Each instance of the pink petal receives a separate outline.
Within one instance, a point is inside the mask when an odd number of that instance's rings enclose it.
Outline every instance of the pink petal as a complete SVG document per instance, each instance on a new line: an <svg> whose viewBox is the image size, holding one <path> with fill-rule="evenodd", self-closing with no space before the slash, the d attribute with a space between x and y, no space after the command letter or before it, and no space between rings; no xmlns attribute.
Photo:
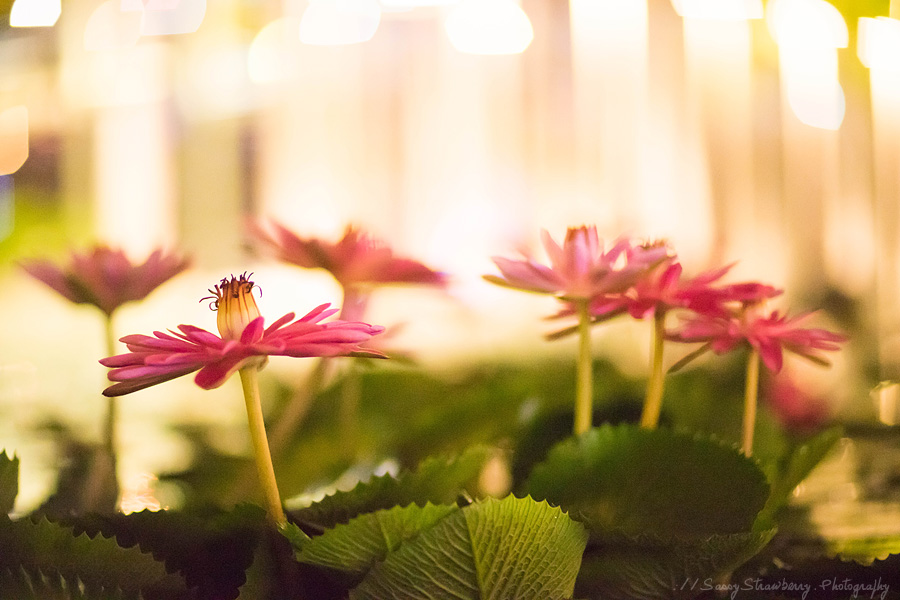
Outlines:
<svg viewBox="0 0 900 600"><path fill-rule="evenodd" d="M263 334L263 336L269 335L293 319L295 315L293 312L290 312L285 315L272 323L265 331Z"/></svg>
<svg viewBox="0 0 900 600"><path fill-rule="evenodd" d="M194 381L200 387L207 390L219 387L248 360L248 356L236 356L225 358L219 361L204 366L196 375Z"/></svg>
<svg viewBox="0 0 900 600"><path fill-rule="evenodd" d="M262 337L264 329L264 318L261 316L252 320L245 328L241 335L240 340L242 344L251 344L260 340Z"/></svg>

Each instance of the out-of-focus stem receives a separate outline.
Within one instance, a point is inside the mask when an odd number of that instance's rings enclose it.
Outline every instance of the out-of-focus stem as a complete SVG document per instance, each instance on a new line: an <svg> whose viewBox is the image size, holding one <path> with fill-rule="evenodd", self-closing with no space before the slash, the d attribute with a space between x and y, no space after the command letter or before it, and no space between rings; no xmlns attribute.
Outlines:
<svg viewBox="0 0 900 600"><path fill-rule="evenodd" d="M578 316L579 347L576 368L576 391L574 429L575 436L588 432L592 424L592 366L589 304L587 300L579 300L575 302Z"/></svg>
<svg viewBox="0 0 900 600"><path fill-rule="evenodd" d="M117 443L116 438L116 424L118 416L118 406L116 397L107 397L107 410L103 433L103 441L104 445L111 454L115 457ZM116 343L112 315L107 315L105 320L106 356L114 356L116 353Z"/></svg>
<svg viewBox="0 0 900 600"><path fill-rule="evenodd" d="M662 310L657 310L654 315L654 325L651 343L652 347L651 368L640 424L643 428L653 429L657 427L660 415L664 388L663 358L665 337L665 320L666 312Z"/></svg>
<svg viewBox="0 0 900 600"><path fill-rule="evenodd" d="M751 456L756 422L759 374L759 351L752 347L748 360L746 374L744 411L743 418L742 445L742 450L747 457Z"/></svg>
<svg viewBox="0 0 900 600"><path fill-rule="evenodd" d="M262 488L268 517L278 527L283 526L287 521L282 506L267 439L258 386L258 370L256 366L249 366L239 370L248 416L248 420L258 477Z"/></svg>
<svg viewBox="0 0 900 600"><path fill-rule="evenodd" d="M319 358L303 384L299 386L288 401L286 406L273 427L270 446L272 454L278 459L288 447L290 441L301 425L311 406L314 399L321 389L326 377L331 358Z"/></svg>

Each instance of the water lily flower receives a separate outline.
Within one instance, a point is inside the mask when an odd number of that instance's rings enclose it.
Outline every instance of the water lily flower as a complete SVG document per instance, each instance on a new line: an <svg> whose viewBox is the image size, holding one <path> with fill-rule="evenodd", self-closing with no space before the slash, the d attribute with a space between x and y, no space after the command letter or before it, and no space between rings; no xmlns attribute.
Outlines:
<svg viewBox="0 0 900 600"><path fill-rule="evenodd" d="M156 249L142 264L132 263L122 250L114 249L104 245L99 245L84 253L73 253L67 266L61 267L47 260L35 260L23 262L21 266L30 275L46 284L71 302L95 305L108 316L125 303L142 299L162 284L189 267L189 260Z"/></svg>
<svg viewBox="0 0 900 600"><path fill-rule="evenodd" d="M669 339L686 342L704 342L699 351L692 353L691 358L708 349L718 354L726 353L742 345L750 346L746 372L744 410L742 432L742 449L747 456L751 455L755 428L759 380L759 365L760 361L775 374L782 370L784 351L792 352L822 365L829 365L822 352L838 350L847 337L824 329L801 327L814 313L806 313L790 318L775 311L768 314L762 313L759 305L748 305L729 317L714 317L699 315L687 321L680 330L669 335Z"/></svg>
<svg viewBox="0 0 900 600"><path fill-rule="evenodd" d="M662 244L643 244L624 238L615 241L610 248L605 249L593 225L568 229L562 245L553 240L545 229L541 233L543 246L550 260L549 266L540 263L528 256L520 261L498 257L492 258L502 276L484 275L485 280L506 287L531 292L552 295L567 305L562 314L576 314L578 319L579 346L576 372L575 433L580 434L590 429L592 416L592 367L589 329L591 324L590 304L595 301L612 299L616 304L610 306L610 313L623 310L624 305L619 302L622 293L631 287L640 276L667 257L668 249Z"/></svg>
<svg viewBox="0 0 900 600"><path fill-rule="evenodd" d="M342 238L335 242L329 242L314 238L302 238L279 223L271 222L271 232L254 223L249 224L250 233L280 260L305 268L322 268L330 272L343 288L348 288L362 285L415 284L443 286L447 283L447 275L434 270L415 260L395 256L392 250L384 243L351 226L346 229Z"/></svg>
<svg viewBox="0 0 900 600"><path fill-rule="evenodd" d="M840 344L848 340L845 336L823 329L802 327L815 313L805 313L790 318L775 311L766 315L752 307L737 315L722 317L696 316L685 321L678 331L669 333L669 339L682 342L703 342L709 345L709 349L718 354L727 353L740 346L746 344L759 353L760 357L767 368L776 373L782 369L784 351L792 352L825 366L830 364L822 352L840 350Z"/></svg>
<svg viewBox="0 0 900 600"><path fill-rule="evenodd" d="M130 353L109 357L99 361L111 369L107 377L116 383L105 390L103 395L118 396L130 393L197 371L195 383L205 390L221 386L233 373L250 364L263 365L267 356L311 357L322 356L360 356L383 357L378 351L359 348L359 344L381 332L384 328L359 322L336 321L322 322L339 311L322 304L295 321L295 313L288 313L266 327L252 294L254 284L245 274L238 277L225 278L211 290L220 336L191 325L180 325L177 332L154 332L154 336L130 335L122 338Z"/></svg>
<svg viewBox="0 0 900 600"><path fill-rule="evenodd" d="M486 280L502 286L532 292L553 295L564 301L590 301L604 296L623 292L635 283L640 275L666 257L668 251L663 245L643 245L624 238L615 241L611 247L605 250L594 225L568 229L562 246L555 242L545 229L541 233L543 246L550 260L549 267L527 256L522 261L493 256L493 261L501 272L501 276L485 275Z"/></svg>
<svg viewBox="0 0 900 600"><path fill-rule="evenodd" d="M122 338L130 353L105 358L99 362L111 369L107 377L115 383L103 392L108 396L121 396L197 371L195 383L205 389L220 387L235 371L239 373L245 400L256 469L265 500L269 519L279 528L287 522L280 499L265 428L257 379L258 371L270 356L310 357L317 356L384 356L376 351L359 348L359 344L381 332L383 328L358 322L336 321L322 322L337 311L324 303L295 321L293 313L288 313L266 328L253 294L254 284L246 273L238 277L225 278L210 291L211 307L217 311L218 336L195 326L181 325L178 332L155 332L154 336L134 335Z"/></svg>
<svg viewBox="0 0 900 600"><path fill-rule="evenodd" d="M670 259L639 278L631 289L625 294L627 301L627 310L632 317L641 319L674 309L680 308L711 316L727 316L729 312L727 306L733 304L755 304L763 300L780 295L782 291L772 286L754 282L750 282L718 286L714 284L727 274L734 264L707 271L688 279L683 278L683 268L680 262ZM609 309L599 303L597 312L601 315Z"/></svg>
<svg viewBox="0 0 900 600"><path fill-rule="evenodd" d="M830 414L829 404L825 399L802 386L794 379L782 373L777 376L771 378L766 388L765 397L772 412L784 428L789 432L801 435L806 435L820 428L828 421Z"/></svg>

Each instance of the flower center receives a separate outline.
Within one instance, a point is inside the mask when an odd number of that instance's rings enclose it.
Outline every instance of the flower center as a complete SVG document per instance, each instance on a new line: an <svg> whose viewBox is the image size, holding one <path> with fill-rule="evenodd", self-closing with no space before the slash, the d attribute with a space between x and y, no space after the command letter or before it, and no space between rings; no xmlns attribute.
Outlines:
<svg viewBox="0 0 900 600"><path fill-rule="evenodd" d="M223 278L213 289L208 290L212 295L203 299L213 299L211 306L217 313L217 327L222 338L226 340L238 340L246 326L252 321L261 315L252 293L255 284L250 280L246 272L238 277Z"/></svg>

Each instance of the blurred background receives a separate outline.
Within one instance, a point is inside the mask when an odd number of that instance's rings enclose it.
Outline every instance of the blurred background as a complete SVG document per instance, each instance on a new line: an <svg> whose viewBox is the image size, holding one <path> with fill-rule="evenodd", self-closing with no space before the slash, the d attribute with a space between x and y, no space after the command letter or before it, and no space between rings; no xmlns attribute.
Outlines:
<svg viewBox="0 0 900 600"><path fill-rule="evenodd" d="M570 404L573 341L544 342L554 301L491 286L480 277L495 270L489 257L538 249L541 227L560 240L567 226L595 223L607 240L622 235L669 239L689 273L737 261L730 280L759 280L786 288L779 305L795 312L824 309L817 325L845 331L852 339L831 370L791 366L811 393L822 395L839 422L895 424L900 416L896 386L877 384L900 378L900 4L882 0L218 0L0 0L0 445L22 457L21 510L35 507L56 489L59 469L75 460L71 449L98 442L104 408L103 323L98 310L70 305L16 266L25 257L65 260L68 252L101 241L123 248L138 260L160 245L193 256L194 268L115 316L118 334L147 333L189 323L212 330L215 317L199 299L227 273L252 271L263 292L259 307L270 319L342 299L329 274L277 264L254 251L245 231L246 218L276 219L301 234L337 240L347 223L358 224L406 255L452 275L448 290L390 289L376 291L367 318L373 323L405 326L391 342L415 355L419 365L399 377L391 371L363 377L359 456L301 472L283 485L296 495L332 480L364 456L370 470L389 469L475 439L503 440L544 406ZM119 478L136 507L181 506L203 487L210 502L235 497L210 482L209 470L225 471L244 460L248 447L238 384L203 393L186 378L121 399ZM647 369L648 326L624 321L595 331L595 349L609 373L598 394L608 398L637 397ZM312 406L305 441L294 457L307 466L342 444L325 400ZM312 365L274 359L262 378L274 405L305 379ZM686 394L724 394L726 379L675 383ZM206 476L196 474L199 456L206 462Z"/></svg>

